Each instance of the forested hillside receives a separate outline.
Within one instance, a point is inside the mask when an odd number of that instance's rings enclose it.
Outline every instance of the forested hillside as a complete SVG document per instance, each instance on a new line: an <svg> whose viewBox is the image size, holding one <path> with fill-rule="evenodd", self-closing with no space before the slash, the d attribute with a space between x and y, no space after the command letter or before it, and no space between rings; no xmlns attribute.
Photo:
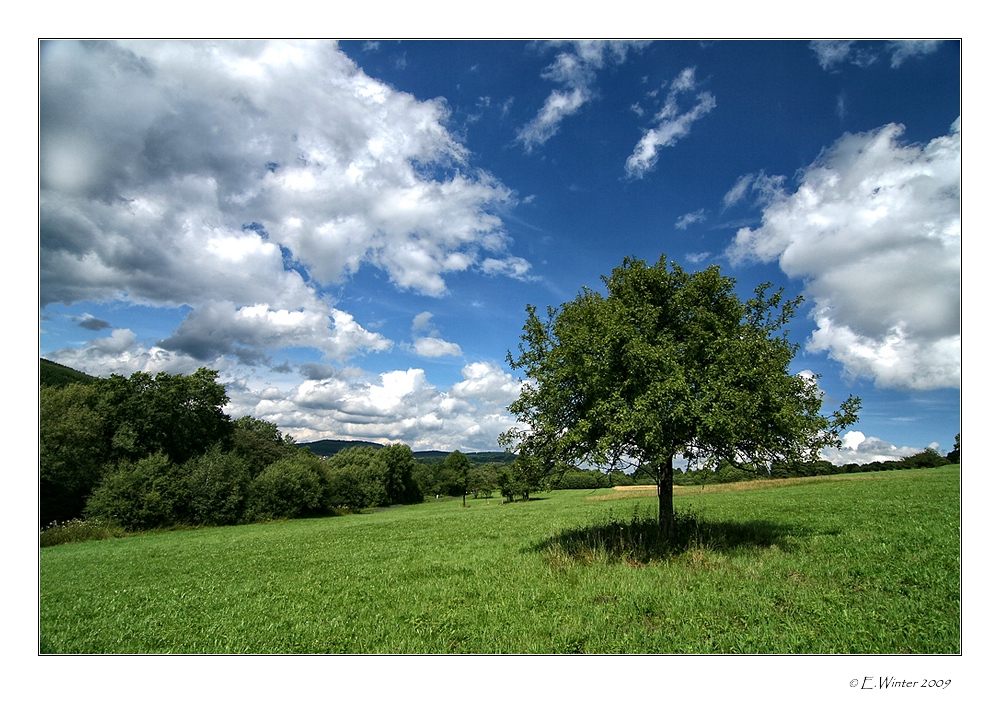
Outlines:
<svg viewBox="0 0 1000 714"><path fill-rule="evenodd" d="M40 357L39 382L41 386L62 386L73 383L93 383L97 378L71 368Z"/></svg>
<svg viewBox="0 0 1000 714"><path fill-rule="evenodd" d="M382 448L382 444L364 441L325 439L313 442L299 442L297 446L307 449L319 457L330 457L344 450L354 448ZM515 455L508 452L498 451L478 452L465 453L469 461L472 465L494 464L492 463L507 464L511 463L516 459ZM432 463L443 462L451 452L435 450L413 452L414 459L419 462Z"/></svg>

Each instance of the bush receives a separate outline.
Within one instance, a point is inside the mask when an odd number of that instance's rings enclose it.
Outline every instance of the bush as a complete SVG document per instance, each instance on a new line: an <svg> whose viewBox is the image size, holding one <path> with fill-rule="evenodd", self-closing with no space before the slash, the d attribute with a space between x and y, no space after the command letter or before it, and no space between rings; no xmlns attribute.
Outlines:
<svg viewBox="0 0 1000 714"><path fill-rule="evenodd" d="M941 456L937 451L932 448L928 447L923 452L904 458L900 462L902 468L933 468L951 464L947 458Z"/></svg>
<svg viewBox="0 0 1000 714"><path fill-rule="evenodd" d="M181 513L189 498L184 480L179 477L177 468L162 452L133 463L123 463L110 470L88 500L84 515L88 518L99 518L109 520L131 531L143 530L172 525L182 520Z"/></svg>
<svg viewBox="0 0 1000 714"><path fill-rule="evenodd" d="M250 467L245 459L233 452L224 452L219 445L215 445L205 454L190 460L183 466L183 476L189 497L183 520L196 525L229 525L238 523L243 519L246 500L250 489L251 479Z"/></svg>
<svg viewBox="0 0 1000 714"><path fill-rule="evenodd" d="M246 519L252 521L261 521L293 518L303 515L316 514L328 510L330 485L324 466L316 457L301 453L282 459L265 468L250 484L247 500Z"/></svg>

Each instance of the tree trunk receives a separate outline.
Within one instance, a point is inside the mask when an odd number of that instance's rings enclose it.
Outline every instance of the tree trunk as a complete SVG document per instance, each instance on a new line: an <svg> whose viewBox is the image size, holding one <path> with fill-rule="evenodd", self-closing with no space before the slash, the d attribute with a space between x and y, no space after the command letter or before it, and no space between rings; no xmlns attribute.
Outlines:
<svg viewBox="0 0 1000 714"><path fill-rule="evenodd" d="M657 465L657 477L659 512L659 528L661 536L668 540L673 540L674 536L673 484L673 467L672 458Z"/></svg>

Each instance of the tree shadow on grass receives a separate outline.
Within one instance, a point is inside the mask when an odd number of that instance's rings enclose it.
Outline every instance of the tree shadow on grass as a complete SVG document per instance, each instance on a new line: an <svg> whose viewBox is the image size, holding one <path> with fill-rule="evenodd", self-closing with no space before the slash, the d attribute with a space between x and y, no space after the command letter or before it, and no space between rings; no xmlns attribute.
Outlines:
<svg viewBox="0 0 1000 714"><path fill-rule="evenodd" d="M709 550L718 552L765 549L775 547L787 552L795 548L791 537L812 534L800 526L792 526L763 521L715 521L692 513L682 512L675 513L674 540L668 540L661 536L656 516L641 515L636 511L628 521L610 515L606 522L564 530L535 544L530 550L547 554L552 560L582 562L623 562L634 565L669 559L689 551Z"/></svg>

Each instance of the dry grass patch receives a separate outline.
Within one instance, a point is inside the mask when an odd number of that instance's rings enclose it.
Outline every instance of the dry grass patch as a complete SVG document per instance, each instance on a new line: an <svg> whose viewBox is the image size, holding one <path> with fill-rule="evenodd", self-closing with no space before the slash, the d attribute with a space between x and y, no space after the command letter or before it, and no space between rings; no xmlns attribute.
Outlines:
<svg viewBox="0 0 1000 714"><path fill-rule="evenodd" d="M820 482L854 481L905 477L914 475L912 471L902 470L897 472L881 472L774 479L762 479L716 484L673 486L673 492L677 495L687 495L750 491L755 490L796 486ZM594 501L605 501L622 499L652 497L657 496L657 485L634 485L632 486L614 486L613 492L589 497L585 500Z"/></svg>

